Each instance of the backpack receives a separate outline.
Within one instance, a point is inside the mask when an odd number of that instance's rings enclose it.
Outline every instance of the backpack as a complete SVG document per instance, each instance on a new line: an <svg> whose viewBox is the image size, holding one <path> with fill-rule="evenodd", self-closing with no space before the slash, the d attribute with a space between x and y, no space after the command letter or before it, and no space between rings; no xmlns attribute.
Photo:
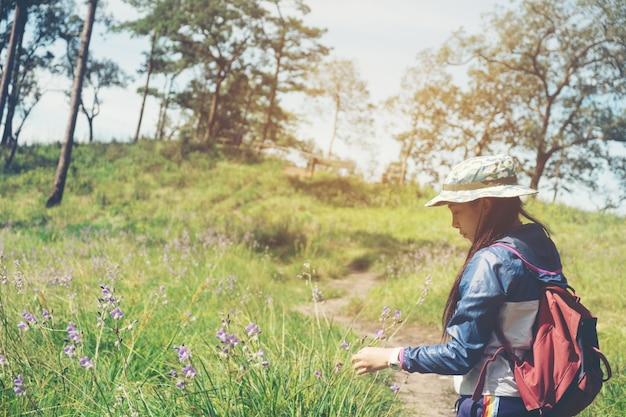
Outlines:
<svg viewBox="0 0 626 417"><path fill-rule="evenodd" d="M603 383L611 378L612 372L608 361L599 349L598 338L596 327L597 318L580 302L580 298L571 286L543 285L539 303L538 312L533 331L534 338L530 349L523 358L517 358L509 345L501 346L483 366L472 398L475 402L481 397L485 381L487 365L496 359L498 354L504 351L510 360L520 395L528 411L538 410L540 416L568 417L574 416L590 405L601 389ZM500 243L495 243L514 252L528 268L538 272L538 268L528 262L515 249ZM505 341L501 329L496 325L496 334L500 340ZM601 366L601 361L606 369L606 379Z"/></svg>

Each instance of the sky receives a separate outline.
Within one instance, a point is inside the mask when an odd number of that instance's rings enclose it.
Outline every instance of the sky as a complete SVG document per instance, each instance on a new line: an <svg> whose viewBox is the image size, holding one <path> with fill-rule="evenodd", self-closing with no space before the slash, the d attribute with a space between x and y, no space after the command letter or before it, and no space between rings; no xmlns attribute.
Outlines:
<svg viewBox="0 0 626 417"><path fill-rule="evenodd" d="M481 13L493 10L496 0L383 0L311 0L312 11L306 21L315 26L329 28L325 41L334 48L334 54L343 58L355 59L374 99L384 99L398 92L401 75L407 67L414 64L416 55L421 50L430 48L437 49L456 30L462 27L471 33L480 29Z"/></svg>

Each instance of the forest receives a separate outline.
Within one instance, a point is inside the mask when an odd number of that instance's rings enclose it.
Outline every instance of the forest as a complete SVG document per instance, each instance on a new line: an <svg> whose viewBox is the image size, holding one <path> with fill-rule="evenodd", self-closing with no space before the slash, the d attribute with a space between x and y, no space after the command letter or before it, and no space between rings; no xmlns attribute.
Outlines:
<svg viewBox="0 0 626 417"><path fill-rule="evenodd" d="M217 144L228 143L257 149L299 153L311 165L350 167L349 162L336 160L332 146L339 140L356 146L362 133L382 124L401 149L396 160L385 167L384 180L435 184L451 165L469 156L500 152L514 155L523 171L524 181L555 199L561 194L600 196L599 210L623 209L626 175L624 97L625 28L626 8L623 0L514 1L485 15L482 33L455 32L437 49L419 51L415 64L404 73L401 92L379 103L372 103L355 62L332 55L332 45L323 44L324 28L306 26L303 19L314 5L301 0L246 0L236 1L124 0L136 13L136 19L121 22L113 19L106 2L62 0L2 2L0 13L0 46L3 58L0 105L4 170L10 170L23 127L29 123L28 116L46 90L44 73L71 80L67 127L48 206L60 205L78 117L88 121L90 142L94 140L94 123L101 109L100 97L105 89L126 86L129 76L110 58L91 59L90 40L94 26L149 40L140 72L145 82L137 94L143 98L132 140L173 140L182 145L209 149ZM332 137L326 150L296 134L304 116L285 105L295 94L325 101L331 110ZM160 110L154 137L141 136L143 107L148 99L158 101Z"/></svg>

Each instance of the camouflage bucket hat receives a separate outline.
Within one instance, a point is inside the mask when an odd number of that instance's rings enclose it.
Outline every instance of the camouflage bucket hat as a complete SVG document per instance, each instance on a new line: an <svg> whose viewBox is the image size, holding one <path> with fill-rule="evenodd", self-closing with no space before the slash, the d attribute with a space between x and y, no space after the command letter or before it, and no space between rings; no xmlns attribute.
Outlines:
<svg viewBox="0 0 626 417"><path fill-rule="evenodd" d="M468 159L455 166L445 180L442 190L439 195L428 202L425 206L437 206L449 203L461 203L468 202L485 197L498 197L502 198L515 197L538 193L534 189L518 185L514 159L507 155L496 155L494 156L481 156Z"/></svg>

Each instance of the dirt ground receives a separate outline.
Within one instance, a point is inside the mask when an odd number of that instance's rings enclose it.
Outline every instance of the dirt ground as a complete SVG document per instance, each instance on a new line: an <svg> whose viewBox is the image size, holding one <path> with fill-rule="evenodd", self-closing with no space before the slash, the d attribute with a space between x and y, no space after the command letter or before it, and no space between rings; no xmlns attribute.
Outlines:
<svg viewBox="0 0 626 417"><path fill-rule="evenodd" d="M454 404L457 397L454 391L452 377L432 374L410 374L406 372L397 372L396 377L396 382L400 387L399 395L410 415L416 417L455 417ZM366 298L370 290L380 284L378 275L371 272L356 272L340 280L326 281L319 287L323 293L330 288L339 290L343 296L326 300L318 304L318 312L336 323L353 330L356 334L373 336L378 324L374 322L367 322L344 315L342 309L354 298ZM415 325L406 324L388 342L387 346L413 346L438 343L440 337L437 329L423 329ZM314 315L314 309L311 305L300 309L305 313Z"/></svg>

